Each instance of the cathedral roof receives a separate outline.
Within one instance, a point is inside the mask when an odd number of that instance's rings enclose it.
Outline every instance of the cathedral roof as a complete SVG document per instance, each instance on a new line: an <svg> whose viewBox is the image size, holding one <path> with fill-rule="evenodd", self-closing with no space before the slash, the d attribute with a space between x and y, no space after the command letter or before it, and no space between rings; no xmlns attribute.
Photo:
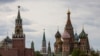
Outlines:
<svg viewBox="0 0 100 56"><path fill-rule="evenodd" d="M62 38L70 38L70 34L65 30L62 36Z"/></svg>
<svg viewBox="0 0 100 56"><path fill-rule="evenodd" d="M8 35L3 41L8 43L12 43L12 39L8 38L10 37Z"/></svg>
<svg viewBox="0 0 100 56"><path fill-rule="evenodd" d="M87 36L87 35L84 30L83 28L82 31L79 36L81 38L86 38Z"/></svg>
<svg viewBox="0 0 100 56"><path fill-rule="evenodd" d="M68 9L67 15L68 15L66 27L66 28L70 29L68 28L73 28L72 25L70 17L70 10Z"/></svg>
<svg viewBox="0 0 100 56"><path fill-rule="evenodd" d="M55 35L56 38L60 38L61 36L60 32L58 30L57 33Z"/></svg>
<svg viewBox="0 0 100 56"><path fill-rule="evenodd" d="M10 37L8 36L0 42L0 47L6 46L5 45L5 44L8 45L8 44L12 44L12 39L8 38ZM9 45L9 47L10 47L10 46Z"/></svg>

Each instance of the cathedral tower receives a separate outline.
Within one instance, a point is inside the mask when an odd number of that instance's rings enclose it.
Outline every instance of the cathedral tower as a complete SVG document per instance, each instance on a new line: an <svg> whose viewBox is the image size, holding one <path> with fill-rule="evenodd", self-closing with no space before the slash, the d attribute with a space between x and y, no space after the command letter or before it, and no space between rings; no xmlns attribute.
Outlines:
<svg viewBox="0 0 100 56"><path fill-rule="evenodd" d="M62 44L61 35L58 29L56 35L55 33L56 42L54 44L54 50L55 54L60 54L62 51Z"/></svg>
<svg viewBox="0 0 100 56"><path fill-rule="evenodd" d="M70 15L71 14L70 10L68 10L67 15L67 22L65 26L65 30L70 34L71 38L74 38L74 34L73 27L71 22Z"/></svg>
<svg viewBox="0 0 100 56"><path fill-rule="evenodd" d="M70 35L70 46L71 44L70 49L70 54L72 52L74 47L73 48L74 38L74 34L73 27L71 22L70 15L71 13L69 9L68 8L67 17L67 22L65 26L65 31L67 31Z"/></svg>
<svg viewBox="0 0 100 56"><path fill-rule="evenodd" d="M19 51L19 55L17 56L24 56L25 43L25 34L23 33L22 20L20 14L20 6L18 6L18 12L17 19L15 21L15 32L12 36L12 47L18 49Z"/></svg>
<svg viewBox="0 0 100 56"><path fill-rule="evenodd" d="M69 33L66 31L65 30L62 36L63 41L62 48L62 56L68 56L70 53L70 38L71 38Z"/></svg>
<svg viewBox="0 0 100 56"><path fill-rule="evenodd" d="M88 34L85 33L84 29L82 29L82 31L79 36L80 40L80 51L82 51L86 53L88 53L88 52L90 49L89 45Z"/></svg>

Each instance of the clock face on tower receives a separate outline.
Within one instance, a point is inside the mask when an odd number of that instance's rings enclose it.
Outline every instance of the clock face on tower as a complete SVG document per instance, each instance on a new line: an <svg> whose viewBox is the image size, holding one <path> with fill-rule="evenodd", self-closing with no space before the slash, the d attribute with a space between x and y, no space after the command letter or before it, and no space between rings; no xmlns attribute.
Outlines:
<svg viewBox="0 0 100 56"><path fill-rule="evenodd" d="M21 30L17 29L17 33L20 33L20 31Z"/></svg>

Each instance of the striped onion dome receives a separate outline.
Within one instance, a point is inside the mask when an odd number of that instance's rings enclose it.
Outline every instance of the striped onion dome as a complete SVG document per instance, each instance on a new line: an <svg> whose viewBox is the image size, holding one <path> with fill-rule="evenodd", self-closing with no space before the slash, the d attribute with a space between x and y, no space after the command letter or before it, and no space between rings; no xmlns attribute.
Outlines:
<svg viewBox="0 0 100 56"><path fill-rule="evenodd" d="M70 34L66 31L65 30L62 36L62 38L70 38Z"/></svg>

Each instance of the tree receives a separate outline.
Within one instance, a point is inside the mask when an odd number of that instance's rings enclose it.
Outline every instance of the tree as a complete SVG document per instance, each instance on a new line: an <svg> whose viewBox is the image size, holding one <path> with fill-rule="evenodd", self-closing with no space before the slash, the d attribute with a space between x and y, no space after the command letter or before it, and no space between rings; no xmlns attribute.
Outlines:
<svg viewBox="0 0 100 56"><path fill-rule="evenodd" d="M41 55L39 51L36 51L35 54L35 56L43 56L42 53Z"/></svg>
<svg viewBox="0 0 100 56"><path fill-rule="evenodd" d="M92 49L91 54L93 56L99 56L99 53L93 50Z"/></svg>
<svg viewBox="0 0 100 56"><path fill-rule="evenodd" d="M72 56L79 56L80 52L78 49L74 49L72 53Z"/></svg>

